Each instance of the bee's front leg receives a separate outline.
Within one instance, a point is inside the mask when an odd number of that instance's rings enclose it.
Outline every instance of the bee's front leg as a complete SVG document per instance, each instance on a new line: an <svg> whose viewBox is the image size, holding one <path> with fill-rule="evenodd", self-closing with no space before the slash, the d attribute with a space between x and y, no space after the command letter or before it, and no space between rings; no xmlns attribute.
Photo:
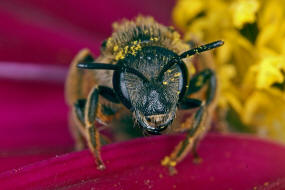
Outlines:
<svg viewBox="0 0 285 190"><path fill-rule="evenodd" d="M99 95L101 95L105 98L113 102L114 103L118 103L119 101L116 96L112 89L109 88L104 86L95 86L91 91L88 96L86 102L84 113L85 132L86 136L87 143L95 159L97 166L98 169L101 170L105 169L105 166L102 160L100 152L101 145L100 142L100 135L98 130L95 126L95 125L97 114Z"/></svg>
<svg viewBox="0 0 285 190"><path fill-rule="evenodd" d="M101 145L100 142L100 135L98 131L95 126L96 116L98 104L99 89L96 85L89 94L87 98L87 100L84 113L85 128L87 143L93 154L94 155L97 166L97 168L101 170L106 168L102 160L100 152Z"/></svg>
<svg viewBox="0 0 285 190"><path fill-rule="evenodd" d="M191 150L194 151L195 161L197 161L200 159L196 151L196 146L199 138L206 130L204 123L207 114L206 113L206 107L205 105L201 105L201 106L194 116L194 120L190 129L187 134L186 138L178 144L170 155L165 157L161 162L162 165L168 167L171 175L175 174L176 172L175 166L182 160L184 159L184 158Z"/></svg>
<svg viewBox="0 0 285 190"><path fill-rule="evenodd" d="M181 101L182 105L181 106L182 109L189 109L194 108L198 106L200 107L195 114L191 126L187 132L186 138L177 145L172 153L164 158L161 163L163 166L167 166L170 170L170 174L175 174L176 172L175 167L177 163L184 159L187 154L191 151L193 152L194 160L195 164L201 160L196 150L196 147L199 141L199 140L208 129L209 124L206 121L206 119L211 113L215 104L214 102L216 91L216 77L214 72L209 69L205 69L207 70L202 71L194 76L190 81L190 89L188 89L187 95L190 95L198 91L206 84L208 84L208 88L206 96L206 100L199 106L199 102L198 100L187 98Z"/></svg>

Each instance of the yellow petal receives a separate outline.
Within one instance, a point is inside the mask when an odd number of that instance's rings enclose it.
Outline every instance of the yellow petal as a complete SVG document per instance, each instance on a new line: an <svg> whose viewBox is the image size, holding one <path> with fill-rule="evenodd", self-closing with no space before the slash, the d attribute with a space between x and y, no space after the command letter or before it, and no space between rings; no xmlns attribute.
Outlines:
<svg viewBox="0 0 285 190"><path fill-rule="evenodd" d="M270 88L272 84L276 83L280 83L284 81L284 77L281 71L281 69L284 69L285 67L285 59L281 57L265 57L257 67L258 71L257 76L256 87L259 89L265 89Z"/></svg>
<svg viewBox="0 0 285 190"><path fill-rule="evenodd" d="M234 25L238 28L242 28L245 23L251 23L255 22L256 18L256 12L258 11L259 7L259 2L256 0L237 0L232 4L233 16L233 21Z"/></svg>
<svg viewBox="0 0 285 190"><path fill-rule="evenodd" d="M177 26L183 29L185 29L186 28L189 21L193 18L199 13L203 10L204 6L204 1L198 0L179 0L175 6L172 13L172 17Z"/></svg>

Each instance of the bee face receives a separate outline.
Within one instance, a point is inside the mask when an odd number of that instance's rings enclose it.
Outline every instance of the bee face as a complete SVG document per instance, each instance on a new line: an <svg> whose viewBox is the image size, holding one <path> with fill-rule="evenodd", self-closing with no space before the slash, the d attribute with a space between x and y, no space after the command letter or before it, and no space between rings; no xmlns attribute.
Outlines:
<svg viewBox="0 0 285 190"><path fill-rule="evenodd" d="M168 69L165 69L166 65L171 61L175 60L178 56L173 52L164 48L158 47L145 47L135 55L129 55L118 64L125 64L139 72L143 77L137 75L129 72L119 71L115 71L113 81L114 87L122 101L133 113L133 117L137 121L138 125L144 129L146 133L153 134L160 134L160 132L166 129L172 122L175 116L178 101L184 94L186 83L187 75L184 63L177 59L178 63Z"/></svg>

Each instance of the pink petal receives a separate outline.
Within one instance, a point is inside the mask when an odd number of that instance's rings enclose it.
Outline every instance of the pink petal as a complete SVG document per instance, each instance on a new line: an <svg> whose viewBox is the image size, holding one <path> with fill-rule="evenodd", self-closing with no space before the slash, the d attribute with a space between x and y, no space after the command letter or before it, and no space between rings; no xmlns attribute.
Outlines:
<svg viewBox="0 0 285 190"><path fill-rule="evenodd" d="M198 151L204 162L197 165L193 164L191 156L189 156L181 163L177 166L178 174L174 176L169 176L167 169L160 165L160 160L172 150L174 146L182 136L164 136L144 138L134 140L123 143L113 144L103 148L103 158L107 165L107 169L103 172L96 170L92 157L88 151L84 151L65 155L0 174L0 189L100 189L210 189L248 189L268 187L272 184L276 190L284 188L285 168L284 160L285 158L285 147L274 143L246 136L238 136L220 135L210 134L202 142Z"/></svg>
<svg viewBox="0 0 285 190"><path fill-rule="evenodd" d="M32 82L0 80L1 91L0 95L1 115L0 126L1 130L0 135L0 171L16 167L53 156L57 154L60 154L71 150L73 143L68 130L67 123L67 107L65 104L63 94L63 84L50 84L42 82Z"/></svg>
<svg viewBox="0 0 285 190"><path fill-rule="evenodd" d="M73 26L78 29L82 29L86 31L95 33L97 35L107 37L111 31L111 24L115 21L124 18L132 18L138 15L138 14L151 15L164 24L169 24L171 17L171 11L175 1L163 0L155 0L157 1L147 0L141 1L123 0L119 1L115 0L108 0L102 1L86 0L83 2L79 2L75 0L65 0L57 1L43 0L39 1L35 0L26 0L25 3L15 0L4 0L4 5L12 10L23 12L23 7L28 11L24 11L26 16L33 16L33 13L39 13L47 15L51 18L58 22L62 22L67 26ZM30 18L34 20L38 18Z"/></svg>
<svg viewBox="0 0 285 190"><path fill-rule="evenodd" d="M14 147L20 148L24 148L21 144L22 142L26 142L25 146L37 148L50 147L54 148L58 144L63 145L67 145L71 142L70 139L67 126L67 107L64 102L63 85L61 84L55 85L57 84L38 83L34 82L29 84L28 82L19 82L1 81L0 85L2 90L1 93L1 109L6 111L1 114L1 136L0 140L6 143L0 143L0 148L1 150Z"/></svg>
<svg viewBox="0 0 285 190"><path fill-rule="evenodd" d="M91 49L98 56L101 42L111 34L111 24L115 21L124 18L132 18L140 13L152 15L160 21L166 23L170 21L170 13L174 1L168 2L164 0L154 1L149 0L140 2L127 0L123 1L116 1L112 0L106 1L98 1L88 0L83 3L74 0L68 1L37 1L31 0L23 2L14 0L10 1L5 0L0 2L0 18L1 22L0 41L0 60L10 61L14 61L69 64L72 57L81 49L87 47Z"/></svg>
<svg viewBox="0 0 285 190"><path fill-rule="evenodd" d="M66 31L59 27L51 26L46 26L46 23L39 23L20 17L16 14L12 14L8 12L0 7L0 18L1 22L0 39L0 60L12 61L33 62L60 64L69 64L72 58L80 49L88 47L94 52L99 53L99 49L102 39L96 38L96 34L92 39L79 34L75 32Z"/></svg>

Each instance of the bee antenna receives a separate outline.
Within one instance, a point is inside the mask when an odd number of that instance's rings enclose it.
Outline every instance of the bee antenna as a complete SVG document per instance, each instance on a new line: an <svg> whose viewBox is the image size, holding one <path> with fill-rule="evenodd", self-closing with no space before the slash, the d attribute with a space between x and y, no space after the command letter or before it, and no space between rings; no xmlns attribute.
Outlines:
<svg viewBox="0 0 285 190"><path fill-rule="evenodd" d="M187 58L185 57L189 56L199 53L206 51L222 46L224 43L223 41L219 40L217 41L203 45L196 48L194 48L183 53L179 56L181 58L179 59Z"/></svg>
<svg viewBox="0 0 285 190"><path fill-rule="evenodd" d="M77 68L84 69L99 69L112 70L123 71L134 74L135 75L142 79L145 82L149 82L149 80L140 72L135 69L121 65L111 64L100 63L92 62L81 62L77 64Z"/></svg>
<svg viewBox="0 0 285 190"><path fill-rule="evenodd" d="M180 55L179 55L178 59L182 59L192 55L206 51L222 46L224 43L223 41L219 40L217 41L200 46L196 48L194 48L185 52ZM163 68L159 74L157 78L160 82L161 81L164 73L174 65L178 63L177 57L176 57L172 59L171 59Z"/></svg>
<svg viewBox="0 0 285 190"><path fill-rule="evenodd" d="M81 62L77 64L77 68L84 69L98 69L113 70L119 70L123 67L117 65L111 64L100 63L88 62Z"/></svg>
<svg viewBox="0 0 285 190"><path fill-rule="evenodd" d="M173 58L175 59L171 59L162 69L159 74L157 78L158 81L161 81L163 76L165 72L171 68L171 67L177 63L177 59Z"/></svg>

